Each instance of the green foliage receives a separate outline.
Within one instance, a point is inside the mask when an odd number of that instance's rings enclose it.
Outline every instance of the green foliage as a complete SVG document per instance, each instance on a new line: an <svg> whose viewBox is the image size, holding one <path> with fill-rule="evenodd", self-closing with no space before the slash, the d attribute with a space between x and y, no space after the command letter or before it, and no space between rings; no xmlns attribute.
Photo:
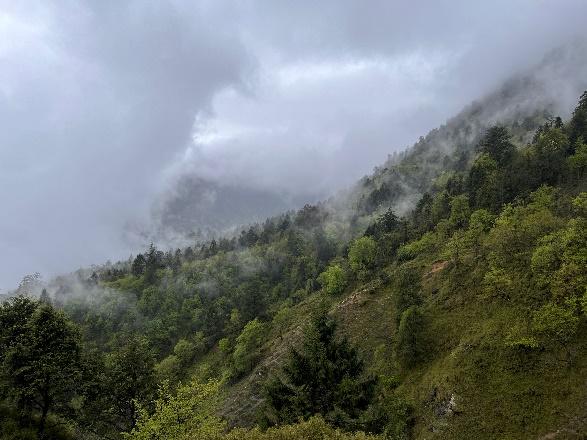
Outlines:
<svg viewBox="0 0 587 440"><path fill-rule="evenodd" d="M295 424L291 424L278 427L271 427L265 431L256 428L252 430L240 429L236 429L232 431L226 436L226 440L307 440L311 439L348 440L382 440L380 436L368 435L362 432L358 432L350 433L334 428L328 424L319 416L315 416Z"/></svg>
<svg viewBox="0 0 587 440"><path fill-rule="evenodd" d="M176 355L173 354L166 357L159 362L155 366L155 370L157 378L159 382L167 381L175 383L179 381L182 375L182 369L180 361Z"/></svg>
<svg viewBox="0 0 587 440"><path fill-rule="evenodd" d="M347 283L346 273L340 264L333 264L328 267L325 271L321 273L318 279L319 282L327 293L330 294L335 295L343 292L346 287Z"/></svg>
<svg viewBox="0 0 587 440"><path fill-rule="evenodd" d="M266 325L257 319L246 324L241 334L237 337L233 357L234 368L237 376L249 372L255 365L259 357L261 347L266 337Z"/></svg>
<svg viewBox="0 0 587 440"><path fill-rule="evenodd" d="M581 138L575 145L575 153L568 157L567 161L574 179L579 180L584 177L587 171L587 145Z"/></svg>
<svg viewBox="0 0 587 440"><path fill-rule="evenodd" d="M483 153L487 154L491 159L495 160L498 165L503 166L510 160L514 153L515 147L510 141L511 136L506 128L502 126L492 126L487 132L479 145L479 150Z"/></svg>
<svg viewBox="0 0 587 440"><path fill-rule="evenodd" d="M420 294L421 282L421 275L417 270L409 266L402 266L394 273L395 277L395 288L396 294L394 300L394 312L396 323L399 325L403 313L412 306L419 306L423 302Z"/></svg>
<svg viewBox="0 0 587 440"><path fill-rule="evenodd" d="M540 348L540 344L536 337L532 333L527 322L516 322L508 331L505 338L505 346L516 350L529 351Z"/></svg>
<svg viewBox="0 0 587 440"><path fill-rule="evenodd" d="M194 333L196 334L190 339L181 338L176 344L174 348L174 353L178 358L184 368L189 366L199 356L203 354L206 348L204 335L202 331Z"/></svg>
<svg viewBox="0 0 587 440"><path fill-rule="evenodd" d="M290 302L286 302L281 305L273 317L272 322L272 329L276 330L277 334L282 335L287 329L292 322L293 318L293 311Z"/></svg>
<svg viewBox="0 0 587 440"><path fill-rule="evenodd" d="M466 195L461 195L452 199L450 203L451 211L449 219L450 224L454 228L462 228L466 227L470 216L470 212L468 198Z"/></svg>
<svg viewBox="0 0 587 440"><path fill-rule="evenodd" d="M353 271L361 277L365 276L372 267L375 262L376 252L376 244L373 238L366 236L364 236L357 239L350 245L348 255L349 263Z"/></svg>
<svg viewBox="0 0 587 440"><path fill-rule="evenodd" d="M578 214L584 216L582 217L587 217L587 192L582 192L576 197L572 200L572 203L573 207Z"/></svg>
<svg viewBox="0 0 587 440"><path fill-rule="evenodd" d="M469 230L476 230L482 232L488 232L493 225L495 218L490 212L484 209L480 209L473 212L470 217L469 224Z"/></svg>
<svg viewBox="0 0 587 440"><path fill-rule="evenodd" d="M483 280L484 293L490 297L505 299L510 299L513 292L513 282L511 276L506 270L494 267L485 273Z"/></svg>
<svg viewBox="0 0 587 440"><path fill-rule="evenodd" d="M533 330L542 335L559 343L563 344L568 343L577 331L579 320L573 309L555 304L550 303L545 305L535 312L533 316Z"/></svg>
<svg viewBox="0 0 587 440"><path fill-rule="evenodd" d="M346 339L338 339L335 334L336 325L334 320L328 317L325 310L313 317L312 324L306 331L302 351L292 350L286 365L282 371L266 384L267 408L266 415L270 423L292 423L301 418L306 419L319 413L336 426L354 429L359 427L361 414L368 406L373 396L375 383L374 378L363 378L363 363L355 349L351 347Z"/></svg>
<svg viewBox="0 0 587 440"><path fill-rule="evenodd" d="M374 403L369 409L365 417L366 421L366 427L368 432L381 432L383 438L390 440L408 440L412 438L412 429L414 422L413 408L406 400L402 398L395 392L387 390L379 395Z"/></svg>
<svg viewBox="0 0 587 440"><path fill-rule="evenodd" d="M315 438L346 440L374 440L380 437L367 435L361 432L351 433L346 433L329 425L320 416L315 416L295 424L276 427L272 427L267 430L237 428L225 434L226 424L214 414L219 391L219 382L211 382L204 384L192 381L189 385L181 386L174 395L167 385L163 385L159 392L159 397L155 402L155 410L151 415L143 408L139 410L140 415L137 425L130 433L124 434L124 438L131 440L154 439L166 439L189 440L193 439L212 440L281 440L304 440ZM404 438L388 436L387 438Z"/></svg>
<svg viewBox="0 0 587 440"><path fill-rule="evenodd" d="M532 142L516 150L503 126L491 128L480 140L476 158L473 151L474 127L485 124L472 109L467 119L437 130L360 182L349 198L303 208L246 228L238 237L222 238L173 252L163 252L152 246L134 259L85 270L44 285L37 275L27 276L18 290L31 296L43 292L43 305L31 300L15 300L2 307L0 333L1 437L19 438L35 437L42 412L42 371L50 371L52 397L47 419L46 437L67 438L69 430L82 438L118 438L121 431L133 430L135 438L223 438L225 434L209 403L215 395L227 396L222 411L232 422L249 423L262 374L249 374L266 353L270 376L286 346L298 343L298 331L319 300L326 301L352 341L358 341L373 373L392 378L373 401L373 382L364 377L362 361L349 343L336 337L330 317L319 318L305 335L304 348L293 352L268 388L268 419L275 423L305 422L283 427L234 431L229 438L368 438L338 431L313 414L322 414L330 424L370 432L384 432L387 438L407 438L414 423L413 437L472 438L488 436L514 438L539 437L584 416L572 413L587 399L582 383L585 363L584 324L587 307L587 216L585 135L585 94L569 124L539 112L511 123L512 138L523 145L539 124ZM222 377L230 379L212 392L199 383L181 386L193 374L199 378ZM424 194L412 210L399 219L392 209L418 193ZM357 277L355 295L340 299L347 286L346 248L350 267ZM463 396L463 413L453 418L456 393ZM71 331L63 345L52 344L52 334ZM83 345L72 324L58 310L62 309L82 329ZM439 136L454 152L431 148ZM558 355L562 345L573 362L562 363ZM69 351L67 366L62 355L78 343L79 354ZM377 267L377 280L361 285ZM165 384L156 397L156 377ZM331 295L318 294L316 281ZM253 401L227 410L227 404ZM39 330L49 323L46 335Z"/></svg>
<svg viewBox="0 0 587 440"><path fill-rule="evenodd" d="M65 416L71 412L71 399L75 396L76 382L81 376L81 351L79 331L65 316L62 312L55 310L52 306L24 297L16 297L0 307L0 339L1 385L9 397L29 420L34 414L39 416L38 431L40 438L44 436L47 419L50 412Z"/></svg>
<svg viewBox="0 0 587 440"><path fill-rule="evenodd" d="M495 224L488 237L488 246L491 252L489 258L494 268L501 268L526 269L531 258L531 249L539 238L561 227L561 220L554 215L549 206L552 201L552 195L546 187L542 192L535 193L534 201L525 206L506 205L496 220Z"/></svg>
<svg viewBox="0 0 587 440"><path fill-rule="evenodd" d="M144 274L145 272L146 265L146 261L143 255L142 254L138 254L133 261L131 269L131 273L136 277L138 277Z"/></svg>
<svg viewBox="0 0 587 440"><path fill-rule="evenodd" d="M193 381L186 385L180 386L173 395L170 390L168 385L164 384L159 390L158 397L154 403L155 409L151 415L143 405L138 410L138 419L136 425L131 432L124 435L124 439L135 440L167 439L182 440L200 439L205 440L221 439L226 426L224 422L214 414L215 406L219 391L219 382L200 383Z"/></svg>
<svg viewBox="0 0 587 440"><path fill-rule="evenodd" d="M112 421L117 426L119 431L128 431L134 428L138 420L137 405L144 405L151 401L156 391L156 385L154 365L154 356L146 338L135 335L126 335L119 340L117 346L112 352L107 354L105 359L106 375L105 389L107 393L106 399L110 403L108 411Z"/></svg>
<svg viewBox="0 0 587 440"><path fill-rule="evenodd" d="M534 337L530 336L523 336L517 338L509 337L506 342L506 346L517 349L532 350L538 349L540 346L538 341Z"/></svg>
<svg viewBox="0 0 587 440"><path fill-rule="evenodd" d="M433 223L436 223L443 219L447 218L449 215L451 210L450 205L450 196L446 190L444 190L436 194L432 202L431 210L431 214Z"/></svg>
<svg viewBox="0 0 587 440"><path fill-rule="evenodd" d="M481 154L474 162L469 172L468 179L468 189L473 206L480 208L485 208L492 211L497 211L501 201L500 186L497 162L487 154Z"/></svg>
<svg viewBox="0 0 587 440"><path fill-rule="evenodd" d="M428 232L424 234L417 240L412 241L402 246L398 250L397 257L399 261L405 261L413 259L422 254L431 252L437 246L438 242L438 236L433 232Z"/></svg>
<svg viewBox="0 0 587 440"><path fill-rule="evenodd" d="M402 226L399 218L395 214L392 209L388 209L386 212L379 217L366 229L365 234L366 236L370 236L379 239L384 235L395 231Z"/></svg>
<svg viewBox="0 0 587 440"><path fill-rule="evenodd" d="M204 337L202 332L197 332L193 338L189 339L181 338L176 344L172 354L168 356L156 364L155 368L159 382L167 380L175 383L182 379L197 357L203 354L206 348Z"/></svg>
<svg viewBox="0 0 587 440"><path fill-rule="evenodd" d="M219 350L225 357L229 355L231 355L230 354L232 350L232 345L229 338L222 338L218 343Z"/></svg>
<svg viewBox="0 0 587 440"><path fill-rule="evenodd" d="M532 271L540 285L549 289L553 297L560 299L568 299L581 296L587 283L587 254L585 250L587 246L587 222L583 219L577 218L569 220L567 227L540 239L539 245L532 254L531 263Z"/></svg>
<svg viewBox="0 0 587 440"><path fill-rule="evenodd" d="M405 368L410 368L422 361L425 357L427 348L424 336L424 327L425 325L424 316L420 308L416 306L412 306L402 313L397 333L396 350L396 354L399 361Z"/></svg>

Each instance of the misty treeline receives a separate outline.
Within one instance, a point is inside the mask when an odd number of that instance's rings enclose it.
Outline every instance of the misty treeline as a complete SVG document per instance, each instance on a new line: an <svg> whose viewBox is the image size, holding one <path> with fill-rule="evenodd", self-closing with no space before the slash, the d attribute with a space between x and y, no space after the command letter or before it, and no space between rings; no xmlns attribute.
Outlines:
<svg viewBox="0 0 587 440"><path fill-rule="evenodd" d="M413 262L424 257L441 261L459 283L478 275L484 299L522 307L527 313L523 325L512 322L504 348L526 352L563 348L568 359L574 356L570 346L585 319L587 274L587 91L569 121L542 117L539 124L515 121L508 126L492 126L472 144L455 145L453 149L430 151L424 138L411 150L363 180L344 198L279 215L245 229L238 235L164 253L153 245L128 261L77 272L43 285L36 274L25 279L15 296L0 307L1 438L214 439L327 438L408 438L416 421L414 403L397 391L412 371L435 356L435 346L428 328L427 299L422 296L422 268ZM368 365L364 361L371 347L353 344L337 329L336 316L323 304L374 284L394 289L392 319L395 330L390 350ZM241 422L222 400L253 372L261 380L259 402L250 410L258 427L229 429ZM261 365L280 341L290 337L275 366ZM415 189L422 191L411 209L391 209L416 194ZM531 129L528 143L515 142ZM392 365L396 375L385 375Z"/></svg>

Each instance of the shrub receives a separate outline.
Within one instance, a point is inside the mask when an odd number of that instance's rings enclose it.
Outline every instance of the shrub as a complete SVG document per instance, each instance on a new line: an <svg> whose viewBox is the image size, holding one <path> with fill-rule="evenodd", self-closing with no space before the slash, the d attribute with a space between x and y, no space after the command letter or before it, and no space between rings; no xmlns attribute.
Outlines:
<svg viewBox="0 0 587 440"><path fill-rule="evenodd" d="M578 330L579 318L575 315L574 311L567 307L560 306L555 304L550 303L545 305L535 312L533 318L533 329L539 333L562 344L568 343Z"/></svg>
<svg viewBox="0 0 587 440"><path fill-rule="evenodd" d="M397 256L399 261L407 261L416 258L418 255L431 252L437 244L437 237L435 233L431 232L427 232L418 240L413 241L405 245L401 246L398 250Z"/></svg>
<svg viewBox="0 0 587 440"><path fill-rule="evenodd" d="M220 439L226 424L214 414L214 404L219 393L219 382L211 382L204 384L193 381L188 384L180 387L175 395L171 393L169 387L164 384L159 391L159 397L155 402L155 411L151 416L144 407L139 407L139 417L135 428L129 433L123 434L125 439L132 440L170 439L184 440L193 439L205 440Z"/></svg>
<svg viewBox="0 0 587 440"><path fill-rule="evenodd" d="M335 428L329 425L318 415L307 420L294 424L277 427L272 427L264 432L257 428L252 430L242 429L236 429L232 431L226 436L226 440L308 440L312 439L347 440L370 440L383 439L379 436L368 435L362 432L358 432L348 433Z"/></svg>
<svg viewBox="0 0 587 440"><path fill-rule="evenodd" d="M333 295L341 293L345 289L347 282L346 275L343 268L338 264L334 264L329 266L325 271L321 273L318 279L319 282L327 293Z"/></svg>
<svg viewBox="0 0 587 440"><path fill-rule="evenodd" d="M376 243L371 237L363 236L352 243L349 249L348 256L350 265L354 272L360 275L371 269L375 261L377 248Z"/></svg>
<svg viewBox="0 0 587 440"><path fill-rule="evenodd" d="M397 337L396 353L399 361L404 367L409 368L417 364L423 359L425 351L423 334L424 326L424 318L420 308L416 306L412 306L402 313L401 320L399 326Z"/></svg>
<svg viewBox="0 0 587 440"><path fill-rule="evenodd" d="M256 319L246 324L243 330L236 340L236 345L233 354L234 369L237 375L241 375L250 371L257 361L260 354L260 348L265 339L266 325L261 322L257 319Z"/></svg>

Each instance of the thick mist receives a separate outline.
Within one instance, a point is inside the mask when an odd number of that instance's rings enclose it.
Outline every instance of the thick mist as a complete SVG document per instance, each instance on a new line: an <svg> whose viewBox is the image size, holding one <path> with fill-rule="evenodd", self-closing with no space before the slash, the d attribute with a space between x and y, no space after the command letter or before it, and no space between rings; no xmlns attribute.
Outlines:
<svg viewBox="0 0 587 440"><path fill-rule="evenodd" d="M0 2L0 225L0 291L15 287L24 274L38 271L47 276L111 259L125 259L170 225L182 234L194 226L222 230L325 196L348 185L385 160L388 154L404 148L471 102L496 89L506 78L536 66L554 48L584 40L587 5L584 1L517 1L486 2L448 1L433 2L357 2L351 1L295 2L204 1L196 2ZM543 86L537 89L563 113L573 107L586 72L584 45L542 64L536 75Z"/></svg>

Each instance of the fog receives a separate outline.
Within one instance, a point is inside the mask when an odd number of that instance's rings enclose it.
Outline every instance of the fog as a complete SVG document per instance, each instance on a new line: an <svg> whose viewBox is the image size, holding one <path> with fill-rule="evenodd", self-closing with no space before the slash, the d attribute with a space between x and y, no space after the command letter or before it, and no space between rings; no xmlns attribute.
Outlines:
<svg viewBox="0 0 587 440"><path fill-rule="evenodd" d="M102 1L16 2L0 0L0 292L16 286L24 274L40 271L45 277L108 260L124 259L141 248L160 219L161 205L178 194L184 181L206 182L204 200L250 191L265 200L268 192L283 202L264 206L261 214L325 196L349 184L385 160L388 154L402 149L511 76L536 64L553 48L586 38L587 3L581 0L447 1L426 2L288 1ZM561 110L570 105L565 94Z"/></svg>

